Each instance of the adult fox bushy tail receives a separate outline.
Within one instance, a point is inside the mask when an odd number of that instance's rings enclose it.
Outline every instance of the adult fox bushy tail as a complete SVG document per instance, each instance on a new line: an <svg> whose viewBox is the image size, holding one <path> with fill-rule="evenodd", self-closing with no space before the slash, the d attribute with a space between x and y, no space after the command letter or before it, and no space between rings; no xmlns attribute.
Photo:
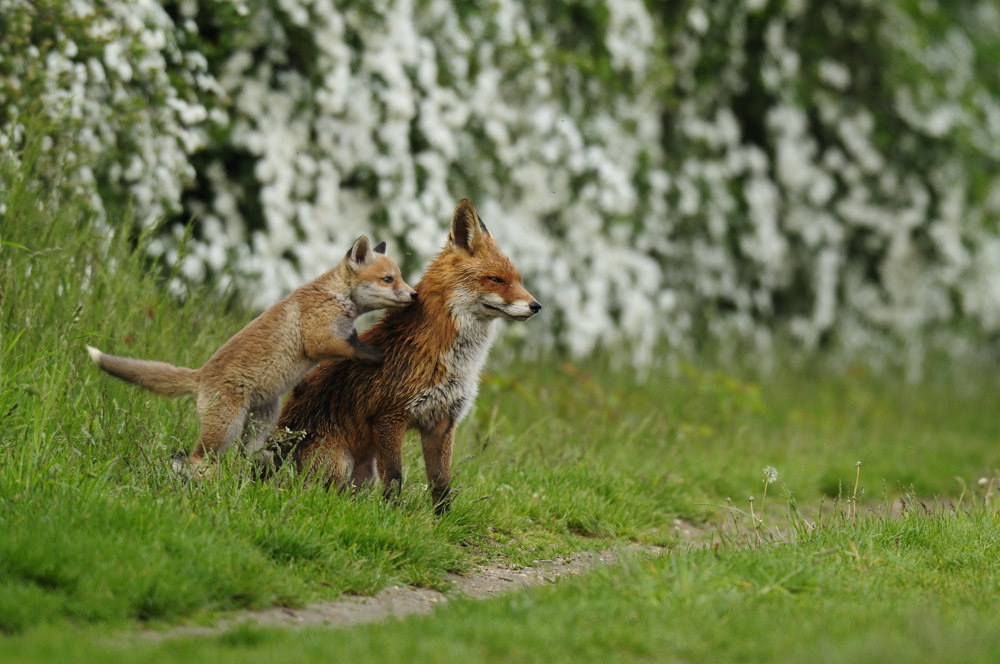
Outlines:
<svg viewBox="0 0 1000 664"><path fill-rule="evenodd" d="M384 357L381 349L360 341L353 323L360 314L378 309L403 307L414 302L418 294L403 281L398 265L385 255L385 242L373 248L367 236L360 237L337 266L296 290L261 314L219 348L199 370L159 362L108 355L90 346L86 347L92 359L105 372L164 396L196 395L201 428L200 439L189 456L190 470L200 472L206 459L226 450L239 437L253 427L253 439L243 441L251 452L261 449L278 416L281 396L295 385L320 359L351 358L378 365Z"/></svg>
<svg viewBox="0 0 1000 664"><path fill-rule="evenodd" d="M494 338L496 318L525 320L535 315L542 307L524 287L515 265L502 253L469 200L462 200L454 211L449 238L439 255L431 262L416 288L420 298L410 307L389 312L361 337L364 342L385 348L385 361L379 366L344 363L321 363L296 387L284 406L278 425L305 435L295 448L282 450L305 472L321 478L325 483L342 487L371 480L377 470L387 494L397 492L402 480L401 450L406 429L416 428L421 436L426 471L436 509L445 510L450 504L451 463L455 430L472 405L478 391L480 373Z"/></svg>

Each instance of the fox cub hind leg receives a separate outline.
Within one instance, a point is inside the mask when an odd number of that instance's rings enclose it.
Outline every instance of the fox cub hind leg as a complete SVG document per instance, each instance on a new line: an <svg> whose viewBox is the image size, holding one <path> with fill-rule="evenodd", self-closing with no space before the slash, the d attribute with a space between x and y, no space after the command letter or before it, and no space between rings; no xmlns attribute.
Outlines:
<svg viewBox="0 0 1000 664"><path fill-rule="evenodd" d="M189 458L189 471L192 476L204 477L207 469L214 463L216 456L224 452L240 437L246 427L250 410L243 401L225 393L216 392L212 394L198 394L197 408L201 425L200 437Z"/></svg>
<svg viewBox="0 0 1000 664"><path fill-rule="evenodd" d="M268 441L275 427L280 411L281 403L280 398L275 398L251 409L247 418L243 434L245 452L250 456L259 475L264 476L272 474L276 468L276 463L273 450L267 447Z"/></svg>
<svg viewBox="0 0 1000 664"><path fill-rule="evenodd" d="M271 433L275 427L280 411L281 403L279 398L274 398L250 409L246 422L243 436L245 449L252 454L264 448Z"/></svg>

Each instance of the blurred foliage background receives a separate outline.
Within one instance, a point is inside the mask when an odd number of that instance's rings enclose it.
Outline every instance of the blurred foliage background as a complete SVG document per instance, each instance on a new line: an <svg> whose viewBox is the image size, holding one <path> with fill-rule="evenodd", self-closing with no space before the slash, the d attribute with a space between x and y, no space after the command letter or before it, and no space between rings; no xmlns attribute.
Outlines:
<svg viewBox="0 0 1000 664"><path fill-rule="evenodd" d="M993 2L916 0L679 0L586 0L529 4L507 0L218 0L214 1L0 0L0 154L16 164L34 139L43 185L77 194L112 234L154 229L151 258L171 267L170 287L181 294L213 275L260 308L328 267L360 231L390 241L390 251L414 278L443 241L451 207L469 196L546 309L546 325L510 327L527 354L559 349L578 357L603 349L622 362L648 367L667 347L681 354L707 346L769 362L777 349L826 350L834 360L900 364L918 376L930 354L988 359L1000 324L1000 104L999 99L1000 11Z"/></svg>

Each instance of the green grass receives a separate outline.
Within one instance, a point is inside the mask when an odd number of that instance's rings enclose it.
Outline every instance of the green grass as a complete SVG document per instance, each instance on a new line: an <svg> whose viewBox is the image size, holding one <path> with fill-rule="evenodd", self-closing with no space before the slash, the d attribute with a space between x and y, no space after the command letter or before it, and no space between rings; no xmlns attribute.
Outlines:
<svg viewBox="0 0 1000 664"><path fill-rule="evenodd" d="M652 661L841 662L846 661L993 662L1000 636L995 624L1000 578L996 549L1000 542L995 514L980 510L952 512L940 510L891 518L870 515L848 529L841 515L795 543L738 549L724 548L679 552L655 558L632 556L614 568L600 568L586 576L483 602L457 599L430 615L343 630L318 628L296 631L242 625L218 636L159 640L119 633L110 639L91 629L67 634L44 628L4 642L8 654L20 661L169 662L195 658L223 662L318 661L334 656L339 661L456 661L507 662Z"/></svg>
<svg viewBox="0 0 1000 664"><path fill-rule="evenodd" d="M182 299L168 294L171 265L147 259L144 237L101 230L72 204L6 168L5 214L0 224L0 656L5 661L326 660L392 661L435 658L451 660L874 661L893 656L911 661L985 661L997 647L997 509L976 482L1000 469L1000 422L995 406L997 378L988 371L936 365L920 385L858 369L831 375L814 367L781 368L768 375L701 361L655 371L643 382L597 358L584 362L493 362L474 410L459 430L455 456L457 495L452 512L440 519L431 510L415 440L406 445L406 486L399 504L386 504L376 491L346 496L305 485L287 469L269 482L257 482L247 462L232 454L212 481L184 484L169 469L170 456L191 446L198 429L191 401L161 399L98 372L83 346L196 366L251 317L230 301L195 288ZM447 572L462 572L484 562L522 563L576 550L614 548L633 542L672 547L662 558L630 557L622 566L488 602L455 601L430 616L348 630L284 631L242 627L212 638L174 638L155 643L129 635L136 627L205 621L234 608L305 604L400 583L445 588ZM674 531L678 517L706 530L703 546L682 542ZM774 466L781 476L765 493L764 466ZM900 495L910 502L903 516L890 509Z"/></svg>

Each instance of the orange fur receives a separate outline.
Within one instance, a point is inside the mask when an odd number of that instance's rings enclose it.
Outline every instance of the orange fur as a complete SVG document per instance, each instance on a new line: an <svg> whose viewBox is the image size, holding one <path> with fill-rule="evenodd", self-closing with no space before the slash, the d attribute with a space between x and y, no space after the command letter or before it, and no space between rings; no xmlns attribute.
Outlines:
<svg viewBox="0 0 1000 664"><path fill-rule="evenodd" d="M408 427L420 431L426 471L436 509L447 509L450 502L451 465L455 428L470 408L478 390L479 376L494 336L496 318L527 320L542 307L522 285L520 273L496 244L469 200L462 200L455 210L448 240L417 286L418 301L409 307L388 312L377 325L361 336L364 342L385 348L385 361L379 366L332 362L323 363L305 377L286 402L277 427L304 433L304 439L292 450L284 450L302 470L340 488L371 480L377 470L387 495L397 492L402 480L401 444Z"/></svg>

